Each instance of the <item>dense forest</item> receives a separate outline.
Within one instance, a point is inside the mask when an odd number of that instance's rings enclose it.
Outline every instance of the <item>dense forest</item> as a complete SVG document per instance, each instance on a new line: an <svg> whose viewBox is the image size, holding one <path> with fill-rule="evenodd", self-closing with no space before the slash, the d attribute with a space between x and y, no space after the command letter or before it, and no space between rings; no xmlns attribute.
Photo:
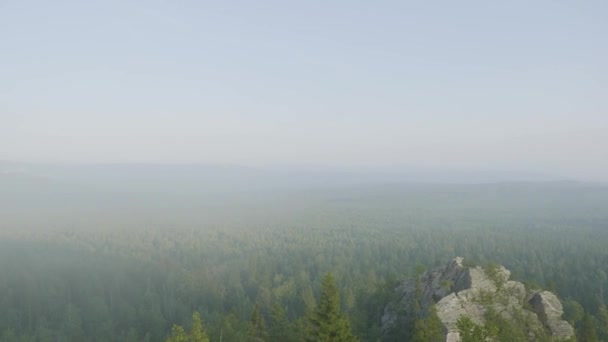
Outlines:
<svg viewBox="0 0 608 342"><path fill-rule="evenodd" d="M383 185L327 187L248 194L243 192L207 197L123 193L118 203L106 203L102 195L86 200L80 192L35 190L2 196L2 216L0 231L0 341L148 341L185 340L192 331L211 341L313 341L323 326L323 310L333 310L332 316L343 330L353 335L343 340L378 341L381 337L380 318L399 280L440 265L458 255L475 264L499 263L512 270L514 279L555 291L564 302L565 316L576 328L579 341L608 341L607 311L599 309L608 302L608 186L571 183L509 183L480 185ZM30 194L39 200L36 204L26 201Z"/></svg>
<svg viewBox="0 0 608 342"><path fill-rule="evenodd" d="M608 342L608 0L468 1L381 1L0 0L0 342Z"/></svg>

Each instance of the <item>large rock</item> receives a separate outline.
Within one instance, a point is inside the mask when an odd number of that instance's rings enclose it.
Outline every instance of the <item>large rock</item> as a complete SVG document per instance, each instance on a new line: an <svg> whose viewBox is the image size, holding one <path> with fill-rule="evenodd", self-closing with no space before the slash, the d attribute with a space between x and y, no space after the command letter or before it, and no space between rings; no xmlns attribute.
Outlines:
<svg viewBox="0 0 608 342"><path fill-rule="evenodd" d="M400 324L411 324L420 312L412 312L416 301L417 293L419 298L417 309L421 312L427 312L429 306L435 304L438 316L444 326L445 340L451 342L459 342L460 338L456 324L459 319L464 316L468 317L475 323L483 325L485 311L492 309L506 319L511 319L514 312L525 318L527 324L535 329L543 329L556 340L573 337L573 328L560 318L563 312L561 304L555 295L546 291L535 293L528 297L524 285L519 282L509 280L510 271L501 266L484 269L480 267L464 267L461 258L456 258L443 267L426 272L416 281L404 281L395 289L398 300L386 306L382 321L383 336L388 336L391 330ZM523 309L527 299L534 311ZM532 333L530 339L535 340Z"/></svg>
<svg viewBox="0 0 608 342"><path fill-rule="evenodd" d="M561 303L555 295L548 291L540 291L532 294L528 301L538 316L538 317L545 327L550 331L552 336L563 339L568 338L574 334L573 327L566 321L562 320L563 308Z"/></svg>

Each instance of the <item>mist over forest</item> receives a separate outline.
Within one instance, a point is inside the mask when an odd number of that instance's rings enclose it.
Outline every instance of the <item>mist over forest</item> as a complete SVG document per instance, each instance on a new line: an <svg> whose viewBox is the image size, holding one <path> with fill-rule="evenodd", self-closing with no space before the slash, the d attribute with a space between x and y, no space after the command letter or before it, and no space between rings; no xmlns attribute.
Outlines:
<svg viewBox="0 0 608 342"><path fill-rule="evenodd" d="M608 342L608 22L608 0L481 1L334 1L0 0L0 342Z"/></svg>
<svg viewBox="0 0 608 342"><path fill-rule="evenodd" d="M192 313L198 313L210 341L300 341L310 338L310 324L320 303L325 274L332 273L341 299L340 310L349 321L353 337L363 341L414 340L414 328L388 334L383 330L381 317L399 282L461 255L471 265L501 264L513 272L511 277L532 287L554 290L564 304L565 316L581 337L591 324L598 338L607 338L603 317L608 287L608 209L608 187L604 184L569 181L430 182L385 178L381 175L341 174L333 172L269 170L228 166L122 164L118 165L40 164L4 163L0 179L0 275L0 341L163 341L172 339L172 326L192 327Z"/></svg>

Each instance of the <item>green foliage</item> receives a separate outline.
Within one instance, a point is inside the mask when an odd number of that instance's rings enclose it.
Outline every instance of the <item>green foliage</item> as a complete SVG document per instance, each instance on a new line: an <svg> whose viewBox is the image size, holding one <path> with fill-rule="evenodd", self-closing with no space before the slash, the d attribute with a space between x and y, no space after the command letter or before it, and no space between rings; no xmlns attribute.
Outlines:
<svg viewBox="0 0 608 342"><path fill-rule="evenodd" d="M489 337L483 327L475 323L468 317L463 316L458 319L457 323L457 327L460 335L461 342L486 342L486 339Z"/></svg>
<svg viewBox="0 0 608 342"><path fill-rule="evenodd" d="M602 341L608 341L608 309L605 304L601 304L598 310L598 325L599 323L598 331Z"/></svg>
<svg viewBox="0 0 608 342"><path fill-rule="evenodd" d="M569 322L573 326L577 326L580 321L584 318L584 309L579 303L572 299L567 299L562 301L564 313L563 318Z"/></svg>
<svg viewBox="0 0 608 342"><path fill-rule="evenodd" d="M495 298L496 293L493 291L486 290L480 289L476 297L473 299L480 303L481 304L486 306L490 305L494 303L496 296Z"/></svg>
<svg viewBox="0 0 608 342"><path fill-rule="evenodd" d="M509 293L506 291L501 292L497 291L480 291L476 299L478 303L484 306L485 311L483 319L484 323L482 326L474 324L468 317L463 317L459 327L467 337L473 341L480 338L487 338L493 341L528 341L531 335L536 342L549 342L551 339L544 327L530 318L531 312L531 308L524 306L520 308L509 305ZM490 279L498 277L494 271L498 267L488 267ZM500 277L503 282L504 278Z"/></svg>
<svg viewBox="0 0 608 342"><path fill-rule="evenodd" d="M585 314L584 319L583 317L582 327L579 333L578 340L580 342L599 342L599 339L597 335L596 319L590 314Z"/></svg>
<svg viewBox="0 0 608 342"><path fill-rule="evenodd" d="M415 323L413 336L411 340L413 342L443 342L445 337L444 336L443 326L437 314L435 306L431 306L431 307L426 318L418 320Z"/></svg>
<svg viewBox="0 0 608 342"><path fill-rule="evenodd" d="M446 279L442 281L440 285L443 289L449 292L454 284L453 281Z"/></svg>
<svg viewBox="0 0 608 342"><path fill-rule="evenodd" d="M549 338L542 326L534 327L535 326L530 326L529 317L525 315L523 310L515 309L510 310L510 319L506 319L499 313L490 308L489 308L484 315L484 319L485 323L483 328L487 336L496 341L506 342L513 341L528 341L530 336L534 336L534 341L540 342L549 341Z"/></svg>
<svg viewBox="0 0 608 342"><path fill-rule="evenodd" d="M296 335L295 337L294 329L290 325L290 323L286 316L285 311L281 305L275 303L272 308L271 315L271 325L269 333L269 341L281 341L290 342L298 340Z"/></svg>
<svg viewBox="0 0 608 342"><path fill-rule="evenodd" d="M347 317L341 312L340 301L340 294L332 274L328 272L323 279L321 296L318 305L311 318L312 331L308 340L322 342L352 342L357 340L352 333L350 323Z"/></svg>
<svg viewBox="0 0 608 342"><path fill-rule="evenodd" d="M259 305L256 304L252 313L250 323L249 340L253 342L262 342L266 340L267 336L266 327L264 319L260 311Z"/></svg>
<svg viewBox="0 0 608 342"><path fill-rule="evenodd" d="M176 325L174 325L172 329L171 335L167 338L166 342L190 342L190 338L182 326Z"/></svg>
<svg viewBox="0 0 608 342"><path fill-rule="evenodd" d="M206 333L203 328L203 323L199 313L198 312L194 312L192 318L193 321L191 330L190 335L190 342L209 342L209 339Z"/></svg>
<svg viewBox="0 0 608 342"><path fill-rule="evenodd" d="M608 270L608 212L597 210L608 201L608 189L589 186L539 186L483 185L478 186L357 188L312 191L243 199L237 203L189 198L176 207L163 199L154 210L142 201L141 208L123 207L117 209L108 207L102 218L85 215L79 220L70 211L68 223L56 220L59 215L28 214L42 222L38 230L9 221L10 206L2 206L3 220L0 232L0 334L24 341L163 341L171 332L173 323L189 327L192 313L198 310L205 318L205 330L212 341L247 341L252 311L256 302L267 322L268 341L301 341L309 332L310 315L318 305L322 277L328 270L340 275L336 285L345 296L343 309L347 309L354 334L364 341L376 341L380 335L380 324L385 304L395 299L398 279L413 278L418 270L434 268L457 256L463 256L466 264L484 265L492 259L512 270L514 278L544 287L552 281L560 296L577 301L587 314L597 317L594 324L599 339L607 340L597 302L608 290L604 275ZM398 342L414 333L414 320L398 326ZM280 324L272 317L275 304L284 311ZM146 220L135 218L144 211ZM577 328L579 335L583 325L580 319ZM563 303L569 320L568 306Z"/></svg>
<svg viewBox="0 0 608 342"><path fill-rule="evenodd" d="M422 275L426 270L427 267L426 266L422 264L417 264L415 268L415 273L416 277L418 277Z"/></svg>
<svg viewBox="0 0 608 342"><path fill-rule="evenodd" d="M475 268L477 265L474 261L468 258L466 258L462 261L462 265L465 267L470 268Z"/></svg>
<svg viewBox="0 0 608 342"><path fill-rule="evenodd" d="M498 290L502 289L505 283L505 280L500 271L500 267L501 266L496 263L491 263L484 267L484 272L489 279L494 283L497 289Z"/></svg>
<svg viewBox="0 0 608 342"><path fill-rule="evenodd" d="M488 341L505 342L512 342L529 341L530 336L534 336L534 341L539 342L550 342L551 339L542 326L531 326L529 318L523 310L515 309L511 310L509 314L510 319L506 319L501 313L495 311L491 308L486 308L486 312L484 315L484 324L480 325L473 322L469 317L463 316L457 321L457 327L461 336L462 342L484 342Z"/></svg>
<svg viewBox="0 0 608 342"><path fill-rule="evenodd" d="M177 325L173 325L171 335L167 338L166 342L209 342L209 338L203 328L202 320L198 312L194 312L192 316L192 326L190 332L186 333L185 329L181 326Z"/></svg>

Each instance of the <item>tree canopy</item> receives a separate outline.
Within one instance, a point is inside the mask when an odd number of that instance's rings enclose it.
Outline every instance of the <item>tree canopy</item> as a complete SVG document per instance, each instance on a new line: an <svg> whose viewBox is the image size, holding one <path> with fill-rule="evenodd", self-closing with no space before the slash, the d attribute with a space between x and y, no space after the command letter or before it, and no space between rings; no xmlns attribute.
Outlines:
<svg viewBox="0 0 608 342"><path fill-rule="evenodd" d="M347 317L342 313L340 303L340 293L336 285L334 277L330 272L323 277L321 294L318 306L315 310L311 319L312 331L309 340L323 342L353 342L357 340L352 333L350 323Z"/></svg>

